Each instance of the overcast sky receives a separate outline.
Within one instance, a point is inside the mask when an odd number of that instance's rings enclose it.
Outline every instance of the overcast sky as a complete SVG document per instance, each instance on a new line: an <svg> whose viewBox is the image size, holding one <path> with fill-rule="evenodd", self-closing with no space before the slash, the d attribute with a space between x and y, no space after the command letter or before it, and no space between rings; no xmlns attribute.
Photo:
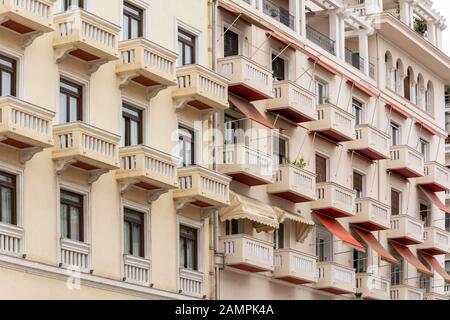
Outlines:
<svg viewBox="0 0 450 320"><path fill-rule="evenodd" d="M447 20L447 22L446 22L448 26L446 30L444 31L443 36L443 42L444 50L450 57L450 1L448 0L435 0L433 1L434 5L434 9L435 7Z"/></svg>

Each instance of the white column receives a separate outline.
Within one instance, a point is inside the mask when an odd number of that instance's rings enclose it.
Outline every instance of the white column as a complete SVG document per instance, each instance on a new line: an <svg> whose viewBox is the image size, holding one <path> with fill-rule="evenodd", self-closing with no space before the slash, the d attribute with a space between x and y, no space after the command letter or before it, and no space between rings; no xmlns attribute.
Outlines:
<svg viewBox="0 0 450 320"><path fill-rule="evenodd" d="M339 28L338 33L340 37L340 56L345 62L345 23L343 13L339 14L338 13L339 21Z"/></svg>
<svg viewBox="0 0 450 320"><path fill-rule="evenodd" d="M412 4L413 0L400 0L400 20L409 26L413 25L412 24Z"/></svg>
<svg viewBox="0 0 450 320"><path fill-rule="evenodd" d="M296 33L300 33L300 18L300 0L289 0L289 10L290 14L294 17L294 30Z"/></svg>
<svg viewBox="0 0 450 320"><path fill-rule="evenodd" d="M364 72L368 77L369 73L369 50L368 35L366 31L362 31L364 32L360 32L358 36L359 40L359 54L362 59L363 59L364 63L363 68L364 68Z"/></svg>
<svg viewBox="0 0 450 320"><path fill-rule="evenodd" d="M440 23L437 27L436 32L436 46L440 49L442 49L443 48L442 37L443 28L441 24Z"/></svg>
<svg viewBox="0 0 450 320"><path fill-rule="evenodd" d="M263 0L251 0L254 2L253 6L257 8L259 11L263 11Z"/></svg>
<svg viewBox="0 0 450 320"><path fill-rule="evenodd" d="M298 17L299 23L299 31L300 35L306 37L306 0L299 0L299 6L298 4L299 10L299 19Z"/></svg>
<svg viewBox="0 0 450 320"><path fill-rule="evenodd" d="M336 10L330 12L329 17L329 34L331 39L335 41L335 55L339 58L344 58L341 54L341 39L339 29L340 31L340 18Z"/></svg>
<svg viewBox="0 0 450 320"><path fill-rule="evenodd" d="M429 42L430 42L434 45L436 45L436 25L434 21L427 21L427 30L428 38Z"/></svg>
<svg viewBox="0 0 450 320"><path fill-rule="evenodd" d="M365 5L366 10L366 14L374 14L381 13L382 11L382 1L378 0L366 0Z"/></svg>

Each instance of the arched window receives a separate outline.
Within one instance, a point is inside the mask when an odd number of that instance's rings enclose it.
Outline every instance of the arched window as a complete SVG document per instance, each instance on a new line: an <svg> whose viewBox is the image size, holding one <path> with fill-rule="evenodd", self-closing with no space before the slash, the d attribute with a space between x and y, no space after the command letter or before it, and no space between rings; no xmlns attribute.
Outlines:
<svg viewBox="0 0 450 320"><path fill-rule="evenodd" d="M420 108L424 108L425 100L424 95L425 97L425 84L423 75L419 73L418 77L417 78L416 88L417 94L416 105L420 107Z"/></svg>
<svg viewBox="0 0 450 320"><path fill-rule="evenodd" d="M386 83L386 87L391 88L389 89L394 89L393 86L392 76L393 66L393 59L391 54L388 50L385 55L385 70L386 80L385 78Z"/></svg>
<svg viewBox="0 0 450 320"><path fill-rule="evenodd" d="M397 93L403 96L404 95L403 88L404 69L402 61L399 58L396 63L396 67L394 71L394 75L395 89Z"/></svg>
<svg viewBox="0 0 450 320"><path fill-rule="evenodd" d="M415 82L414 73L411 67L408 67L407 71L407 75L404 80L403 87L404 85L404 97L410 101L414 103L415 97L414 84Z"/></svg>
<svg viewBox="0 0 450 320"><path fill-rule="evenodd" d="M425 111L429 113L432 113L434 109L434 90L433 85L431 81L430 80L427 84L427 85L424 96L425 100L424 107Z"/></svg>

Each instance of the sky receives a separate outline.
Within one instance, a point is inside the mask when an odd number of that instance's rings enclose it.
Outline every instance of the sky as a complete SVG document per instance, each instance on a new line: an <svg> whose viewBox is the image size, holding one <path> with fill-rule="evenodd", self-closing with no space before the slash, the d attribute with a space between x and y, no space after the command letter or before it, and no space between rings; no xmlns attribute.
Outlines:
<svg viewBox="0 0 450 320"><path fill-rule="evenodd" d="M434 5L434 8L438 11L439 11L441 15L445 17L447 20L446 22L448 26L446 30L444 31L443 36L443 42L444 50L450 57L450 1L448 0L435 0L433 1Z"/></svg>

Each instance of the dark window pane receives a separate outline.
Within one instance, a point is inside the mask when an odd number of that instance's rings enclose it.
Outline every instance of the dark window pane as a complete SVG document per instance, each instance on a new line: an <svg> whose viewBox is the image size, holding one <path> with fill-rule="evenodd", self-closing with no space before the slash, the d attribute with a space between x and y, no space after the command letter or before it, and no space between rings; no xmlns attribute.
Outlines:
<svg viewBox="0 0 450 320"><path fill-rule="evenodd" d="M317 155L316 156L316 182L326 182L327 180L327 159L321 156Z"/></svg>
<svg viewBox="0 0 450 320"><path fill-rule="evenodd" d="M228 30L228 32L226 27L223 32L227 31L224 35L224 56L227 57L232 56L239 55L239 35L236 33L230 30Z"/></svg>

